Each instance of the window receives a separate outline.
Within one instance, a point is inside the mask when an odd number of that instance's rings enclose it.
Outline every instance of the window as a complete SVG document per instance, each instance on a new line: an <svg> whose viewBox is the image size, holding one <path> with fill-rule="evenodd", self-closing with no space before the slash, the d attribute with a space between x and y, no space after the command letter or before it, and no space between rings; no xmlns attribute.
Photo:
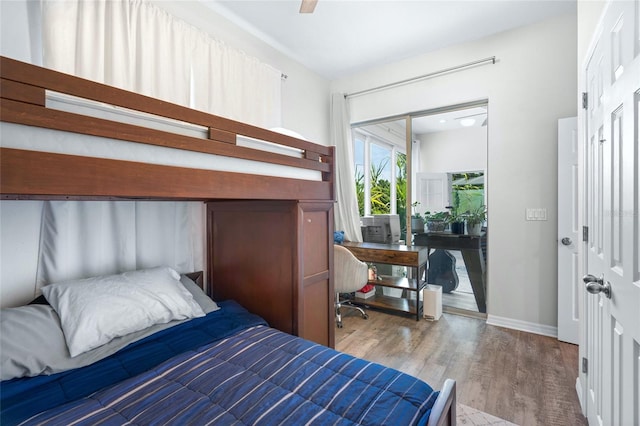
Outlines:
<svg viewBox="0 0 640 426"><path fill-rule="evenodd" d="M406 154L395 145L381 138L357 129L353 131L356 190L358 201L359 212L361 216L376 214L399 214L402 228L405 219L406 203Z"/></svg>
<svg viewBox="0 0 640 426"><path fill-rule="evenodd" d="M370 177L368 185L370 190L370 196L369 198L371 214L386 214L391 213L391 161L392 151L389 147L380 145L377 143L373 142L369 144L370 150Z"/></svg>
<svg viewBox="0 0 640 426"><path fill-rule="evenodd" d="M463 214L466 212L476 210L485 204L485 195L484 172L463 172L459 173L452 173L452 194L451 201L453 210L459 214Z"/></svg>

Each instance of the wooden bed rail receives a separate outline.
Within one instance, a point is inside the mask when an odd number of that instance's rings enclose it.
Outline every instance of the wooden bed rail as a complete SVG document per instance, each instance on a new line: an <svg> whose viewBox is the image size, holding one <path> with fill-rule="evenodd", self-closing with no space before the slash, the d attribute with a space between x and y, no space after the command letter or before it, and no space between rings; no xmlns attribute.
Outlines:
<svg viewBox="0 0 640 426"><path fill-rule="evenodd" d="M158 165L145 163L87 157L5 148L0 148L0 186L2 199L88 200L121 199L156 200L193 200L204 201L216 199L279 200L332 200L332 186L327 182L293 179Z"/></svg>
<svg viewBox="0 0 640 426"><path fill-rule="evenodd" d="M333 199L334 152L332 148L268 130L91 81L0 56L0 117L1 121L127 141L292 167L319 172L323 182L308 181L298 184L290 199L301 196L305 199ZM203 198L218 198L222 196L214 191L209 197L207 191L219 186L217 182L223 173L168 166L155 166L155 175L163 176L163 169L170 170L167 174L186 173L190 170L199 171L199 184L206 183L208 188L200 188L180 193L184 188L178 188L164 196L161 188L144 195L145 188L130 188L126 190L107 188L86 194L87 187L73 189L75 183L57 173L58 187L66 187L66 193L60 193L61 188L49 191L47 181L55 172L49 171L33 178L44 184L40 189L26 187L22 180L38 170L36 163L52 156L48 153L38 160L39 155L11 153L2 147L2 172L1 193L37 196L96 196L168 198ZM194 125L208 130L208 139L184 135L87 115L50 108L46 106L47 91L63 94ZM259 182L264 176L243 175L241 181L250 186L257 182L263 188L254 188L246 193L232 183L241 192L230 198L254 198L271 199L283 197L282 191L272 186L297 179L267 178L265 182ZM292 156L236 145L237 135L299 150L300 156ZM120 169L130 169L129 174L133 176L138 163L116 160L100 160L99 163L110 169L110 174ZM52 155L58 163L67 167L78 165L80 156ZM160 187L170 183L162 179L154 184ZM15 171L15 167L28 167L28 171ZM5 184L6 180L13 182L11 189ZM5 161L5 155L11 156L11 162ZM271 188L275 194L268 193Z"/></svg>

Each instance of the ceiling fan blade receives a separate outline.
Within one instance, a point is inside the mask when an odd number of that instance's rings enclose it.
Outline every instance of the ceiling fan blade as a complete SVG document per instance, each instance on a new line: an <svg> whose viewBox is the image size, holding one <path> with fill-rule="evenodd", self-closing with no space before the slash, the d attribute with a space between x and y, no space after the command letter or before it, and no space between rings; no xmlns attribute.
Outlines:
<svg viewBox="0 0 640 426"><path fill-rule="evenodd" d="M299 13L313 13L316 6L318 0L302 0L300 8Z"/></svg>

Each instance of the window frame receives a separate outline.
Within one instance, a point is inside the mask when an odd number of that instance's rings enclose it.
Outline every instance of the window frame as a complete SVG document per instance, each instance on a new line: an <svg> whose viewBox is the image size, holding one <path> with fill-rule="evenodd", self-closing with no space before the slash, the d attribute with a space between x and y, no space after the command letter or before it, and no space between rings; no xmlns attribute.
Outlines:
<svg viewBox="0 0 640 426"><path fill-rule="evenodd" d="M352 140L354 152L355 152L356 139L362 141L364 145L363 161L364 189L364 216L371 216L371 145L376 145L390 151L390 214L397 214L397 158L398 154L402 154L406 155L406 150L401 150L397 145L367 131L359 128L352 128ZM354 170L356 164L354 155Z"/></svg>

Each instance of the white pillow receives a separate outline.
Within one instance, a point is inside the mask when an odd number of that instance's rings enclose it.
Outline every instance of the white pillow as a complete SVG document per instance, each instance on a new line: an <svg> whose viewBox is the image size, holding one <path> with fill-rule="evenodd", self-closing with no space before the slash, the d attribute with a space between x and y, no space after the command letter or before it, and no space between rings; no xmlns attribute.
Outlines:
<svg viewBox="0 0 640 426"><path fill-rule="evenodd" d="M43 295L59 315L67 346L72 357L107 343L116 337L123 336L159 323L204 316L203 310L180 282L180 275L169 267L159 267L151 269L128 272L116 275L98 277L50 284L42 288Z"/></svg>
<svg viewBox="0 0 640 426"><path fill-rule="evenodd" d="M275 128L271 128L268 130L275 132L289 136L304 140L308 140L305 137L298 133L292 130L286 128L278 127L273 127Z"/></svg>

